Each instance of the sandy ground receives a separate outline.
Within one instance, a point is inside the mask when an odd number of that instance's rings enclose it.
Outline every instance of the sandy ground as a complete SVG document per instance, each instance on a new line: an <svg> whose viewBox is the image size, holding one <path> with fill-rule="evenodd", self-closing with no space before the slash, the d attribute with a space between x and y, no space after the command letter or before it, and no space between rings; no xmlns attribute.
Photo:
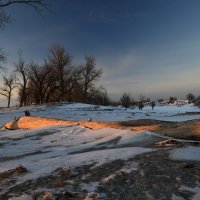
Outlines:
<svg viewBox="0 0 200 200"><path fill-rule="evenodd" d="M128 129L136 131L145 130L151 131L162 134L168 136L181 139L191 139L200 140L200 120L194 120L183 122L168 122L156 120L143 119L123 122L106 122L84 121L78 121L60 120L51 118L33 117L21 117L5 124L4 127L8 129L28 129L39 128L48 126L63 125L79 125L84 126L88 128L95 129L99 129L108 127L122 129Z"/></svg>

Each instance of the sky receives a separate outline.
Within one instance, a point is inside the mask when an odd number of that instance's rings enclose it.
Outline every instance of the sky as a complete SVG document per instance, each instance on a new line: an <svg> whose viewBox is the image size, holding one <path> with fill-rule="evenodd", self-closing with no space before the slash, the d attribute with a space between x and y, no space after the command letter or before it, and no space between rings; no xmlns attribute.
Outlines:
<svg viewBox="0 0 200 200"><path fill-rule="evenodd" d="M45 10L39 15L31 8L22 5L9 7L6 11L12 16L12 22L0 31L0 45L7 54L7 61L5 65L11 69L18 58L18 51L22 49L24 59L28 62L32 60L42 63L48 55L50 46L54 43L58 43L64 46L66 50L73 56L73 65L79 65L84 62L84 55L91 55L95 57L97 66L103 69L103 74L98 83L106 88L111 98L118 100L123 92L129 92L135 100L141 95L154 99L175 96L182 98L189 92L199 95L200 91L199 85L200 65L200 0L56 0L46 0L45 2L49 4L49 11Z"/></svg>

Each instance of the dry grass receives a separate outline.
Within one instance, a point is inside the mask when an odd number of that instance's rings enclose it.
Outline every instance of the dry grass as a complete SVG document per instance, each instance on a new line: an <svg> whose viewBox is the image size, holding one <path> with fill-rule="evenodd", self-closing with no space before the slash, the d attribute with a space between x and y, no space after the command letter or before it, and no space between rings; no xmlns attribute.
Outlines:
<svg viewBox="0 0 200 200"><path fill-rule="evenodd" d="M154 131L168 136L179 138L186 139L196 139L200 140L200 120L191 120L193 121L179 122L175 122L171 124L162 124Z"/></svg>

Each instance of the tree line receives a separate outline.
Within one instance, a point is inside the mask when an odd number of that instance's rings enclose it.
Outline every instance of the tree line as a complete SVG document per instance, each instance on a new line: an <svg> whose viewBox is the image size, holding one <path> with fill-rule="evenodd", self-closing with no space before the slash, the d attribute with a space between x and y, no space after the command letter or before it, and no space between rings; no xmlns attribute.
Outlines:
<svg viewBox="0 0 200 200"><path fill-rule="evenodd" d="M62 101L69 101L67 102L75 101L89 103L101 104L105 105L108 104L109 100L106 89L102 87L96 87L94 82L98 81L102 74L102 69L96 67L95 58L91 56L85 56L85 63L78 67L72 65L72 56L60 45L56 44L52 46L48 57L42 65L35 62L26 63L22 57L21 52L19 55L19 59L15 64L13 73L3 73L3 84L0 88L0 94L4 96L8 99L8 107L10 107L10 100L13 92L17 87L18 91L19 101L19 106L29 105L34 103L38 104ZM49 10L49 5L42 0L0 0L0 28L4 27L12 20L6 8L19 4L32 8L38 13L44 10ZM0 70L6 72L2 65L2 63L6 60L6 56L4 49L0 48Z"/></svg>
<svg viewBox="0 0 200 200"><path fill-rule="evenodd" d="M106 89L102 87L96 87L95 83L99 80L102 74L102 69L96 66L95 58L91 56L85 56L84 63L79 66L73 66L72 61L72 56L66 51L64 47L58 44L53 44L50 49L49 56L45 60L43 64L39 64L33 61L28 63L24 61L21 53L19 53L19 57L18 61L14 65L14 70L9 74L4 72L3 79L3 86L0 87L0 94L8 98L8 107L10 107L10 101L12 93L16 87L18 90L19 102L19 106L24 106L32 104L39 104L64 101L71 102L78 102L91 103L105 105L109 104L109 100Z"/></svg>
<svg viewBox="0 0 200 200"><path fill-rule="evenodd" d="M122 94L119 102L115 102L115 105L121 105L126 108L138 106L139 110L142 110L145 105L148 105L152 107L152 111L156 105L156 102L160 104L164 103L165 104L173 104L178 101L178 98L174 96L170 96L169 98L165 100L161 98L158 98L157 101L152 100L152 102L150 98L145 98L145 96L141 95L140 94L139 101L135 101L131 96L130 93L126 93L126 92ZM196 106L200 107L200 96L197 96L197 97L192 93L187 93L185 97L185 98L189 104L193 103Z"/></svg>
<svg viewBox="0 0 200 200"><path fill-rule="evenodd" d="M3 84L0 88L0 94L6 97L8 101L7 107L10 107L11 96L16 89L18 93L19 107L34 104L39 104L57 102L78 102L89 103L99 105L121 105L126 108L138 106L141 111L145 105L150 105L154 109L156 102L151 100L142 95L139 96L139 101L135 101L128 92L121 95L120 101L111 101L108 96L107 91L104 87L97 87L96 82L100 79L103 72L102 69L96 66L95 58L91 56L85 56L84 63L78 66L74 66L72 63L72 56L66 51L64 47L58 44L55 44L50 47L49 56L44 60L43 65L33 61L29 62L25 62L20 51L18 60L14 65L14 70L10 73L3 73ZM186 95L188 102L200 107L200 97L196 97L191 92ZM178 97L170 96L166 103L172 104L176 101ZM156 101L161 103L165 100L160 98Z"/></svg>

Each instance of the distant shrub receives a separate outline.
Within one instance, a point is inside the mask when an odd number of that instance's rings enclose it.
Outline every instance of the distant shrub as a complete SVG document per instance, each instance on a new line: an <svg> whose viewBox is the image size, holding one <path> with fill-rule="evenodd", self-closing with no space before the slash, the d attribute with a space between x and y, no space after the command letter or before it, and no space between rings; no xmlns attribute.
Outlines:
<svg viewBox="0 0 200 200"><path fill-rule="evenodd" d="M151 104L152 110L153 110L156 104L155 101L152 101Z"/></svg>
<svg viewBox="0 0 200 200"><path fill-rule="evenodd" d="M110 105L114 106L115 107L122 105L121 104L121 102L117 101L110 101Z"/></svg>
<svg viewBox="0 0 200 200"><path fill-rule="evenodd" d="M200 107L200 96L198 96L194 101L194 105Z"/></svg>
<svg viewBox="0 0 200 200"><path fill-rule="evenodd" d="M164 101L164 99L160 98L158 98L157 101L158 102L160 103Z"/></svg>
<svg viewBox="0 0 200 200"><path fill-rule="evenodd" d="M170 96L169 99L168 103L169 103L173 104L177 99L177 97Z"/></svg>
<svg viewBox="0 0 200 200"><path fill-rule="evenodd" d="M141 100L138 104L139 111L140 110L142 110L144 106L143 100L142 102Z"/></svg>
<svg viewBox="0 0 200 200"><path fill-rule="evenodd" d="M120 101L123 107L127 108L131 106L131 97L129 93L123 93L120 99Z"/></svg>
<svg viewBox="0 0 200 200"><path fill-rule="evenodd" d="M137 106L137 102L136 101L135 102L133 98L131 101L131 107L133 107L133 108Z"/></svg>
<svg viewBox="0 0 200 200"><path fill-rule="evenodd" d="M107 91L105 88L101 87L97 88L94 88L89 91L88 103L99 105L107 106L110 105L110 100L108 96Z"/></svg>
<svg viewBox="0 0 200 200"><path fill-rule="evenodd" d="M17 174L27 173L28 171L26 168L20 165L18 167L17 166L15 170Z"/></svg>
<svg viewBox="0 0 200 200"><path fill-rule="evenodd" d="M192 93L188 93L186 96L186 97L188 101L188 103L194 103L195 99L195 97Z"/></svg>

